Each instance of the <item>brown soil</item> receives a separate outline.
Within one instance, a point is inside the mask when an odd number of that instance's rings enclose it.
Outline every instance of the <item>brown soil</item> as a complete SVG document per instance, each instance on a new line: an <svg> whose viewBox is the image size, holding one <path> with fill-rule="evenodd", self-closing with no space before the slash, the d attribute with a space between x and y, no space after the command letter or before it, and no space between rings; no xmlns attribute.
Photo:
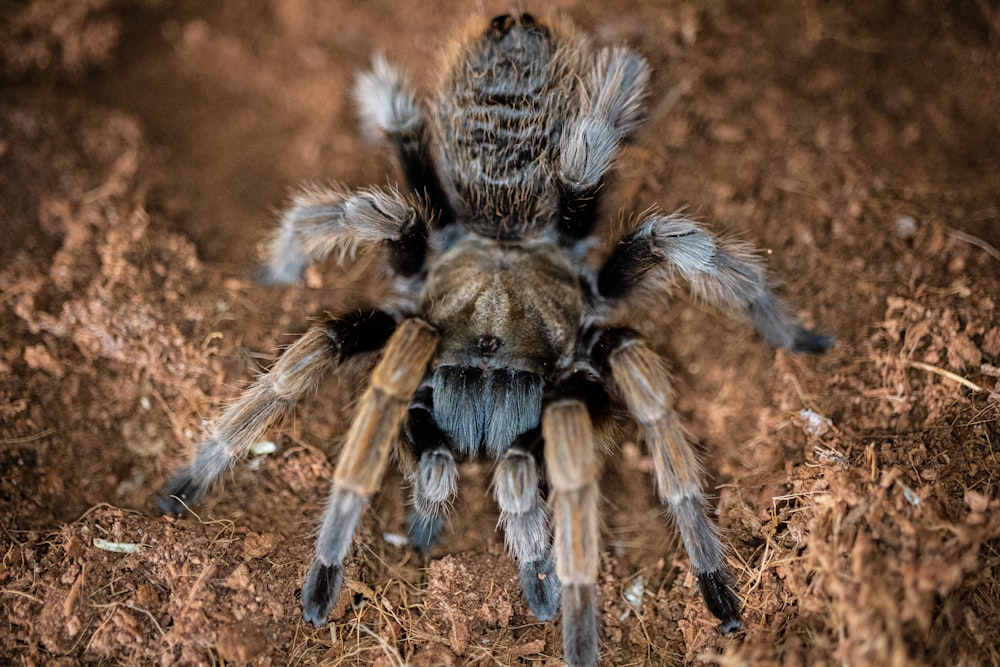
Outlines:
<svg viewBox="0 0 1000 667"><path fill-rule="evenodd" d="M196 447L203 423L311 319L362 302L367 287L331 266L309 271L307 288L261 288L251 280L262 245L289 187L309 178L358 185L396 180L385 154L362 141L348 92L354 74L380 49L427 83L445 34L480 3L226 2L139 0L0 1L0 553L0 662L7 664L560 664L560 623L538 623L525 607L495 522L487 465L463 466L460 499L443 542L426 561L390 540L404 531L405 494L395 472L365 517L333 624L318 630L302 623L297 595L331 472L331 456L347 422L359 377L332 379L276 438L278 453L239 467L192 519L160 517L153 497L165 478ZM558 3L601 43L630 42L656 67L649 119L622 157L604 204L607 219L651 206L679 209L763 247L785 293L810 323L838 334L838 346L819 359L772 351L740 326L679 299L647 325L677 374L678 408L703 448L745 605L745 631L723 639L699 597L689 565L653 494L645 452L629 442L606 464L601 587L604 664L969 665L1000 664L1000 369L1000 8L992 1L804 3L565 0Z"/></svg>

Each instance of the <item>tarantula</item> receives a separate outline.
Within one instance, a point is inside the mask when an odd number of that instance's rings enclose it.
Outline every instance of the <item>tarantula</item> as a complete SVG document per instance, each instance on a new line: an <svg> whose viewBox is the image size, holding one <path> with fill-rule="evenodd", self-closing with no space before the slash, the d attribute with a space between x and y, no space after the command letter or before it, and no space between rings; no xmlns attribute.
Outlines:
<svg viewBox="0 0 1000 667"><path fill-rule="evenodd" d="M698 224L681 216L646 212L599 263L592 262L597 195L623 141L630 137L642 117L650 67L640 55L623 47L597 49L567 20L520 14L477 20L446 54L441 82L427 104L420 103L401 72L380 58L357 82L355 94L363 122L393 146L410 191L308 187L300 192L282 218L265 271L269 283L296 282L307 265L334 253L345 262L360 248L380 252L388 278L382 296L369 307L317 326L302 336L220 416L191 463L165 485L159 501L164 512L178 514L201 499L215 478L241 456L326 376L351 357L381 350L337 459L330 495L301 592L306 621L322 626L341 592L345 560L366 501L378 490L394 448L413 488L408 540L422 552L436 540L457 487L457 461L482 455L496 461L493 485L508 549L519 564L520 582L530 610L542 621L563 612L563 657L570 665L591 665L598 659L596 580L599 562L599 477L601 453L613 449L615 409L623 407L640 428L652 460L658 494L675 521L707 605L725 634L740 626L740 600L732 590L723 545L709 516L696 453L671 407L671 382L664 363L636 331L620 324L621 304L656 303L679 278L707 303L744 315L769 344L794 351L822 353L834 338L805 328L770 288L763 266L749 246L718 240Z"/></svg>

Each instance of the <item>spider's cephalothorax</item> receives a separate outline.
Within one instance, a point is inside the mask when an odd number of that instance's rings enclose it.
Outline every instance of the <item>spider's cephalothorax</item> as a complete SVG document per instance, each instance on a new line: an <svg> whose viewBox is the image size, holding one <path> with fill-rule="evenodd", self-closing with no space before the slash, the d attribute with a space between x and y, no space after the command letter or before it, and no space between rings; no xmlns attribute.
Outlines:
<svg viewBox="0 0 1000 667"><path fill-rule="evenodd" d="M392 189L307 188L297 195L282 219L265 272L268 282L295 282L305 266L334 252L344 262L360 248L382 253L386 288L379 302L308 331L218 419L190 465L169 480L160 497L163 510L175 514L201 499L213 480L295 407L298 401L349 357L382 350L338 457L331 492L302 592L306 620L321 626L341 593L343 565L365 503L379 487L393 447L399 452L413 491L408 533L412 546L425 551L437 537L456 490L459 460L482 455L496 462L493 484L508 548L519 563L521 584L531 610L542 621L563 610L564 659L571 665L592 665L598 658L596 581L599 561L598 478L601 452L613 451L613 406L622 407L636 422L650 452L659 496L674 518L707 605L727 633L740 626L740 610L715 526L708 516L697 457L671 407L670 379L662 361L637 332L616 319L622 304L654 303L680 278L704 301L745 316L768 343L795 351L822 352L834 339L804 328L770 289L762 264L744 244L722 242L685 217L647 213L596 266L589 262L597 192L620 147L639 122L649 73L645 60L625 47L596 49L566 21L522 15L479 20L449 52L437 92L424 107L397 70L378 58L355 92L365 124L388 139L400 161L411 195Z"/></svg>

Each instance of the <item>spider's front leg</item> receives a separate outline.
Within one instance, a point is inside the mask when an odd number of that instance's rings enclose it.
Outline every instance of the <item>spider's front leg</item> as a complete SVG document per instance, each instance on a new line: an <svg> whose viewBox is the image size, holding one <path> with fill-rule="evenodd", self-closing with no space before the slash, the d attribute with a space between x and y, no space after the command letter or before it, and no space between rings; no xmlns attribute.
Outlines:
<svg viewBox="0 0 1000 667"><path fill-rule="evenodd" d="M798 352L821 353L834 344L835 337L804 328L785 303L774 294L767 280L764 267L750 246L734 242L722 243L694 221L675 215L651 214L621 240L599 273L597 286L600 296L614 299L625 298L638 291L668 287L677 275L688 282L694 295L722 309L744 313L764 339L773 346Z"/></svg>
<svg viewBox="0 0 1000 667"><path fill-rule="evenodd" d="M725 550L718 536L718 529L708 516L708 503L701 488L701 471L697 456L672 408L670 377L661 358L647 346L637 333L628 329L610 329L603 332L595 346L595 355L606 369L630 413L640 426L652 460L657 487L661 500L673 517L696 575L700 590L710 611L722 621L718 630L724 635L740 627L740 601L730 587L731 579L724 557Z"/></svg>
<svg viewBox="0 0 1000 667"><path fill-rule="evenodd" d="M178 515L184 512L185 508L199 503L216 477L236 461L245 457L254 443L259 442L270 428L288 416L299 401L313 391L324 377L348 357L380 348L391 335L396 325L394 318L385 312L365 310L341 319L332 320L310 330L288 347L267 373L261 376L233 403L227 408L213 426L191 464L173 476L160 491L159 505L164 513Z"/></svg>
<svg viewBox="0 0 1000 667"><path fill-rule="evenodd" d="M596 583L599 563L599 492L597 479L599 468L591 419L586 404L581 399L557 399L544 409L542 425L546 471L551 487L551 503L553 515L553 545L556 562L556 572L561 583L563 649L565 662L572 667L596 664L598 656L597 601Z"/></svg>
<svg viewBox="0 0 1000 667"><path fill-rule="evenodd" d="M437 346L438 334L432 326L423 320L414 318L401 323L387 343L381 359L372 372L370 383L360 400L358 409L339 455L332 488L317 538L315 558L308 570L303 584L302 597L305 620L318 627L324 623L339 595L343 580L343 561L353 540L353 535L365 503L379 487L388 462L393 443L398 440L409 403L421 380Z"/></svg>

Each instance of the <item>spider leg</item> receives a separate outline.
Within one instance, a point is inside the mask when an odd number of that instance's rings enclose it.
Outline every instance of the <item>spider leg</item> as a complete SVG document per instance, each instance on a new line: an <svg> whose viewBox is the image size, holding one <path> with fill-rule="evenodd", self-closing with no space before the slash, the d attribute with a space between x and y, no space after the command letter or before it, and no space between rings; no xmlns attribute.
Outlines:
<svg viewBox="0 0 1000 667"><path fill-rule="evenodd" d="M554 617L559 607L559 580L555 573L555 561L551 551L549 525L549 509L541 491L537 460L531 450L540 443L541 434L537 428L522 435L503 455L494 473L494 491L500 510L499 525L503 527L507 549L518 562L521 586L531 610L539 620L548 620Z"/></svg>
<svg viewBox="0 0 1000 667"><path fill-rule="evenodd" d="M593 228L597 194L604 176L610 168L622 141L634 131L643 114L643 100L649 77L649 68L645 59L629 49L614 47L600 50L581 90L581 112L567 126L561 137L558 177L562 215L560 231L565 238L577 240L587 236Z"/></svg>
<svg viewBox="0 0 1000 667"><path fill-rule="evenodd" d="M354 89L354 96L359 108L365 134L385 136L391 144L411 189L426 196L432 206L439 213L434 225L441 228L454 220L451 208L437 175L431 152L426 119L416 100L416 96L402 72L390 64L381 56L375 56L371 70L359 76Z"/></svg>
<svg viewBox="0 0 1000 667"><path fill-rule="evenodd" d="M604 332L596 347L603 360L629 411L642 428L652 460L660 499L673 516L698 580L699 587L710 611L721 620L720 633L726 634L740 627L740 600L730 587L731 577L724 559L725 549L719 538L717 527L708 516L708 504L701 487L701 471L697 456L671 406L670 377L660 357L648 347L636 333L627 329L611 329Z"/></svg>
<svg viewBox="0 0 1000 667"><path fill-rule="evenodd" d="M267 373L261 376L233 403L224 411L199 449L192 463L173 476L160 491L159 505L164 513L178 515L185 511L185 507L199 503L216 477L236 461L246 456L252 445L260 440L268 429L288 416L298 401L314 390L322 378L345 359L353 355L377 349L387 340L395 327L395 322L391 316L381 311L365 310L341 319L332 320L307 332L286 349Z"/></svg>
<svg viewBox="0 0 1000 667"><path fill-rule="evenodd" d="M409 414L405 426L405 433L412 452L417 459L416 467L407 475L412 487L412 507L407 526L409 542L412 548L425 553L435 541L441 529L457 490L458 471L449 440L433 419L432 388L428 383L418 389L409 407Z"/></svg>
<svg viewBox="0 0 1000 667"><path fill-rule="evenodd" d="M774 294L766 278L764 267L750 246L740 243L719 241L695 222L682 217L651 214L633 231L622 239L598 274L597 287L600 295L609 298L625 297L641 286L657 287L671 284L676 275L687 281L695 295L714 305L745 314L763 338L773 346L799 352L821 353L834 343L835 337L804 328L785 303Z"/></svg>
<svg viewBox="0 0 1000 667"><path fill-rule="evenodd" d="M432 326L420 319L409 319L401 323L387 343L381 359L372 372L370 384L360 399L359 407L338 457L332 488L317 539L315 556L303 582L302 597L305 620L318 627L324 623L339 595L343 579L343 561L349 548L364 505L380 484L389 459L392 446L397 439L411 399L425 373L428 364L437 347L438 335Z"/></svg>
<svg viewBox="0 0 1000 667"><path fill-rule="evenodd" d="M430 213L419 203L392 189L369 188L354 192L337 187L309 186L293 196L291 205L282 215L277 232L271 244L269 258L262 270L261 282L269 285L297 282L306 266L336 251L339 261L354 257L359 247L370 247L382 244L388 247L390 267L399 275L412 276L421 270L425 264Z"/></svg>
<svg viewBox="0 0 1000 667"><path fill-rule="evenodd" d="M552 507L556 571L561 584L562 625L564 661L571 666L596 664L598 658L597 601L596 583L599 561L598 471L599 467L590 415L583 399L563 398L553 402L544 409L542 424L546 470L552 490L550 500Z"/></svg>

